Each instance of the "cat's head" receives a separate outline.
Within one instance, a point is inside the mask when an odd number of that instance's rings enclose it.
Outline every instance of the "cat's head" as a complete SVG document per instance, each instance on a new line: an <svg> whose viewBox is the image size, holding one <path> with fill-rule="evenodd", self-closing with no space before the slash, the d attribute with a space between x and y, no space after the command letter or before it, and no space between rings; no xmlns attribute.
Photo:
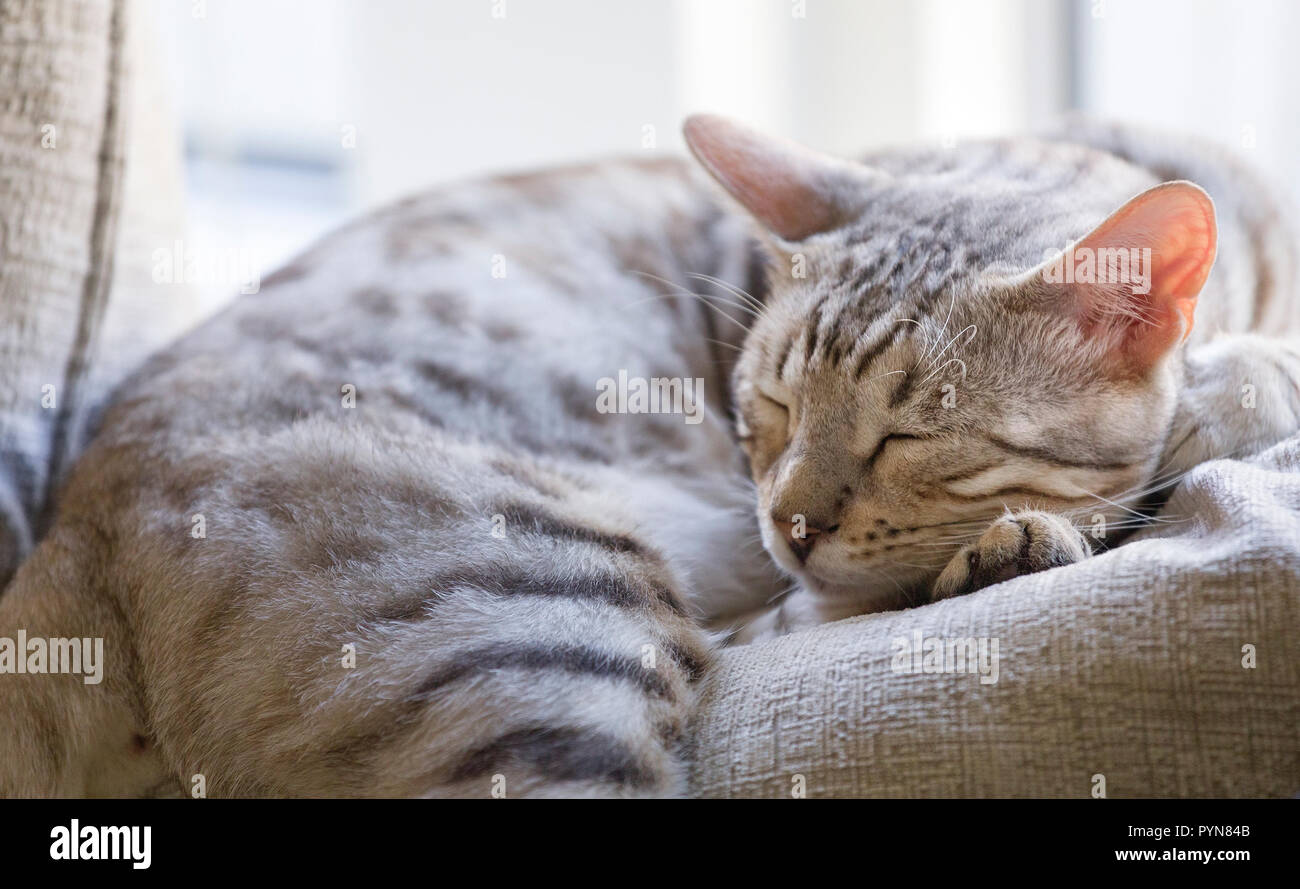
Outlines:
<svg viewBox="0 0 1300 889"><path fill-rule="evenodd" d="M685 125L688 145L710 174L761 223L773 259L766 305L750 330L733 378L738 430L759 493L758 514L765 544L778 563L820 594L858 600L871 609L917 600L956 550L1005 510L1032 507L1067 513L1086 528L1116 522L1158 466L1177 396L1178 372L1173 357L1189 331L1195 302L1213 263L1217 241L1213 205L1205 192L1188 182L1167 183L1145 191L1103 219L1104 210L1079 229L1067 210L1046 213L1023 204L1041 196L947 171L903 175L825 156L711 116L696 116ZM1083 235L1059 261L1045 260L1041 244L1066 244L1027 228L1043 217ZM1078 282L1088 252L1099 256L1106 273ZM1125 274L1118 266L1125 255L1135 261Z"/></svg>

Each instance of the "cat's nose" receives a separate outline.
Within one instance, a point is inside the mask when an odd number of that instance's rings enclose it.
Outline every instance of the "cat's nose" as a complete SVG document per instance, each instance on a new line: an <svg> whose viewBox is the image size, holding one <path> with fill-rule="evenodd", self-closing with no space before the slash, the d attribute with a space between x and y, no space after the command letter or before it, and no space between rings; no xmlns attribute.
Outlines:
<svg viewBox="0 0 1300 889"><path fill-rule="evenodd" d="M791 551L801 564L805 563L813 548L819 535L823 533L821 529L808 525L804 522L793 522L780 520L774 518L773 522L778 532L782 535Z"/></svg>

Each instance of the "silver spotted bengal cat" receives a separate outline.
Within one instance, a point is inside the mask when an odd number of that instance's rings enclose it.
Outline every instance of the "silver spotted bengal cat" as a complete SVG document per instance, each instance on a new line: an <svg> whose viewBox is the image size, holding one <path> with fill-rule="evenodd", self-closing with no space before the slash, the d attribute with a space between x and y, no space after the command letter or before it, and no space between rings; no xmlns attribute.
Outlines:
<svg viewBox="0 0 1300 889"><path fill-rule="evenodd" d="M208 796L486 796L502 781L509 796L664 796L688 792L689 716L713 649L864 612L916 605L1080 559L1139 521L1151 495L1199 462L1272 443L1300 425L1300 354L1281 337L1300 322L1293 240L1268 189L1217 152L1173 138L1081 122L1035 137L881 152L853 162L830 158L711 116L689 119L686 141L714 183L683 159L614 162L453 186L402 202L338 231L149 363L120 389L63 490L55 523L0 598L0 638L103 638L102 683L71 675L0 673L0 796L188 794L200 779ZM599 380L703 381L694 423L677 411L622 413L598 407ZM1245 378L1253 380L1268 410L1230 411ZM1079 531L1100 515L1113 531L1104 542Z"/></svg>

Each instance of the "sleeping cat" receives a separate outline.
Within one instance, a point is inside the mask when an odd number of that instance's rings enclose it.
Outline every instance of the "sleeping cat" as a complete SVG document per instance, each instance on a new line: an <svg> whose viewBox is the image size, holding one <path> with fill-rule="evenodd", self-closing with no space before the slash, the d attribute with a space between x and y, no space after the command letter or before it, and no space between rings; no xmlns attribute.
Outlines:
<svg viewBox="0 0 1300 889"><path fill-rule="evenodd" d="M66 484L54 526L0 599L0 637L104 638L103 683L68 675L0 675L0 796L184 793L214 795L677 795L687 789L682 751L695 691L717 639L747 640L855 613L917 604L1087 557L1092 546L1117 542L1149 495L1197 462L1274 442L1296 427L1300 357L1284 343L1245 337L1185 348L1195 308L1195 345L1213 333L1295 330L1294 259L1267 192L1215 154L1086 124L1039 138L879 153L859 162L838 161L708 116L687 122L687 143L728 196L725 200L679 160L617 162L461 185L405 201L333 234L208 324L157 356L120 390ZM703 381L696 412L618 413L597 407L601 379ZM1082 281L1074 258L1111 247L1137 251L1127 281ZM1259 409L1232 412L1244 379L1258 387Z"/></svg>

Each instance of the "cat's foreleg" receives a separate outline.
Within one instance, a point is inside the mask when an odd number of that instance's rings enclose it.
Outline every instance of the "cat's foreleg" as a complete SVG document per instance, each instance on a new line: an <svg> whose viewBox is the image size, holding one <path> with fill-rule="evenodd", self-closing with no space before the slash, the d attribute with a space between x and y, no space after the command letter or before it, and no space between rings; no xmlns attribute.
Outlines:
<svg viewBox="0 0 1300 889"><path fill-rule="evenodd" d="M1219 458L1242 459L1263 450L1295 434L1300 427L1300 340L1252 335L1225 336L1188 350L1184 359L1184 381L1161 463L1161 475L1175 479L1202 463Z"/></svg>
<svg viewBox="0 0 1300 889"><path fill-rule="evenodd" d="M1015 577L1074 563L1087 557L1091 551L1086 539L1066 518L1045 511L1026 510L1007 514L993 522L975 543L962 547L953 557L932 586L931 598L936 600L969 593Z"/></svg>
<svg viewBox="0 0 1300 889"><path fill-rule="evenodd" d="M977 541L958 550L931 587L930 598L936 600L967 594L1018 576L1074 563L1090 556L1091 550L1083 534L1065 517L1040 510L1023 510L1008 513L991 523ZM732 644L748 644L862 613L862 609L851 603L828 601L797 585L779 601L756 611L727 640Z"/></svg>

